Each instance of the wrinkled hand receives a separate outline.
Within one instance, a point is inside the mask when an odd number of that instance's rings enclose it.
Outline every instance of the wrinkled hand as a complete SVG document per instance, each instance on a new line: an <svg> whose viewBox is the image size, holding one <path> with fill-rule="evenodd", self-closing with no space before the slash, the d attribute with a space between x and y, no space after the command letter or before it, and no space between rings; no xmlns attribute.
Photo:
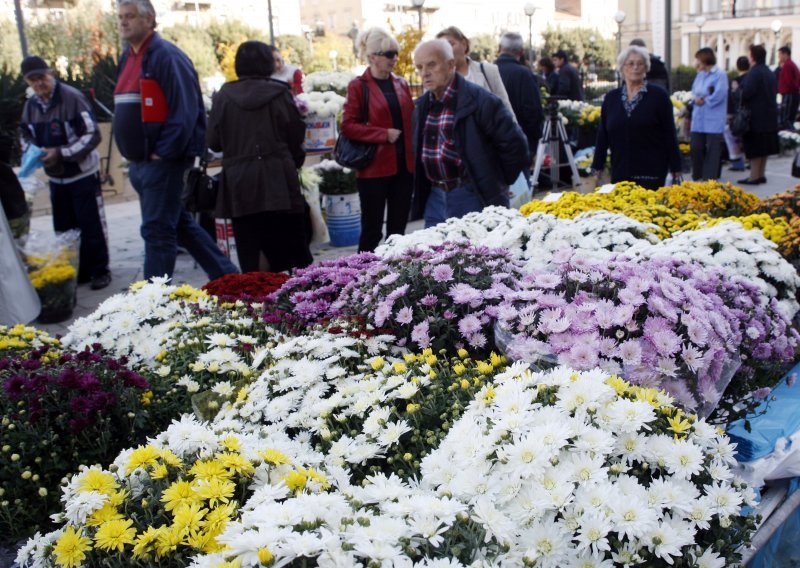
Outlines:
<svg viewBox="0 0 800 568"><path fill-rule="evenodd" d="M402 132L403 131L393 128L389 128L387 131L387 141L392 144L396 142L399 138Z"/></svg>
<svg viewBox="0 0 800 568"><path fill-rule="evenodd" d="M161 157L155 153L151 153L150 158L149 156L150 161L154 161L161 160Z"/></svg>
<svg viewBox="0 0 800 568"><path fill-rule="evenodd" d="M705 101L704 97L700 96L695 98L695 104L698 106L703 106L705 102Z"/></svg>
<svg viewBox="0 0 800 568"><path fill-rule="evenodd" d="M50 166L55 164L60 158L60 152L58 148L44 148L44 154L39 158L46 166Z"/></svg>

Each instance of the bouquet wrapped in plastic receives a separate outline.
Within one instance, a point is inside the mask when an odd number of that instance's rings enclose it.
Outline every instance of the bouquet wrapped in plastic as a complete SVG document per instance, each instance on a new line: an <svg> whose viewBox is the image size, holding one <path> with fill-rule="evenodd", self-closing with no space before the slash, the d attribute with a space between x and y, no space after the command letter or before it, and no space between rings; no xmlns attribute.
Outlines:
<svg viewBox="0 0 800 568"><path fill-rule="evenodd" d="M80 232L76 229L54 235L33 232L29 237L23 251L29 277L40 299L42 306L38 321L42 323L53 323L63 321L71 317L75 303L77 282L78 256L80 241Z"/></svg>

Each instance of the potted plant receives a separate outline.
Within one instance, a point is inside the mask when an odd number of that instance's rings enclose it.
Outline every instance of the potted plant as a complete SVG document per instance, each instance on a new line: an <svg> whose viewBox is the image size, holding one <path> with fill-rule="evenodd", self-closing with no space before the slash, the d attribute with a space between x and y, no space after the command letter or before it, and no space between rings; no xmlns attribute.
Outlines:
<svg viewBox="0 0 800 568"><path fill-rule="evenodd" d="M25 250L25 261L28 267L28 275L41 301L41 311L38 319L39 323L56 323L71 318L75 303L77 283L78 252L80 241L80 233L76 229L57 235L53 240L38 234L31 235L26 243Z"/></svg>
<svg viewBox="0 0 800 568"><path fill-rule="evenodd" d="M343 167L332 160L324 160L311 168L321 177L319 190L323 197L323 206L326 212L328 229L330 236L330 241L333 246L350 246L358 243L361 228L360 219L361 214L359 197L357 191L355 171Z"/></svg>

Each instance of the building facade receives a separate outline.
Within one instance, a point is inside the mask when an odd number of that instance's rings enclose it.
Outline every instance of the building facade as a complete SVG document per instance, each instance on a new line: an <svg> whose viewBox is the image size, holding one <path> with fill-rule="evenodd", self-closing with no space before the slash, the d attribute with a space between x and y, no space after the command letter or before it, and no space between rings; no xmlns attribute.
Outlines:
<svg viewBox="0 0 800 568"><path fill-rule="evenodd" d="M531 3L537 7L530 21L524 10L526 2L517 0L426 0L419 11L410 0L378 1L374 0L300 0L301 21L308 29L319 28L345 35L355 26L358 30L374 26L387 27L390 23L397 31L409 25L418 26L420 16L427 37L448 26L456 25L468 36L483 34L499 35L506 30L520 33L527 39L531 34L534 46L541 44L541 33L549 27L588 27L597 29L600 34L609 37L617 30L612 16L617 9L618 0L539 0Z"/></svg>
<svg viewBox="0 0 800 568"><path fill-rule="evenodd" d="M750 44L763 44L767 50L769 63L773 63L777 47L788 45L800 46L800 2L796 0L672 0L670 51L673 68L679 64L690 65L694 64L694 53L701 47L711 47L716 52L719 66L726 70L735 69L735 61L739 56L747 55ZM643 37L657 54L665 55L665 0L619 0L620 8L626 15L621 27L623 46L634 37Z"/></svg>

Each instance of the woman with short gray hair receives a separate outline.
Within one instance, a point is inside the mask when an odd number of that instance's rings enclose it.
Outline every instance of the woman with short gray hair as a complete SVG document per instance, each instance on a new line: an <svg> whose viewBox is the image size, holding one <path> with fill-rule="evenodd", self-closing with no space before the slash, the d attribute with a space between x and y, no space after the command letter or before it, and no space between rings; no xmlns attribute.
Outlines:
<svg viewBox="0 0 800 568"><path fill-rule="evenodd" d="M608 151L611 151L611 182L631 181L647 189L657 189L663 185L668 171L672 171L674 183L681 179L681 163L671 102L668 93L657 85L648 85L645 77L650 65L649 52L638 46L629 46L620 53L618 64L624 82L620 87L609 92L603 101L595 154L592 168L598 180L605 167Z"/></svg>

